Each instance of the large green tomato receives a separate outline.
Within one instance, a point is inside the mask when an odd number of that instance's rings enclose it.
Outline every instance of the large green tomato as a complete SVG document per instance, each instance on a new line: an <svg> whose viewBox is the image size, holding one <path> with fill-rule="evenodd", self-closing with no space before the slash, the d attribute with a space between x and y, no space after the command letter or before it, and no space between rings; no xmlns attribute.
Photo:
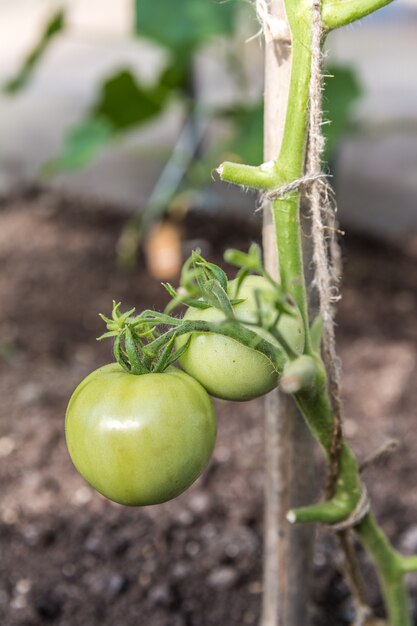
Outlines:
<svg viewBox="0 0 417 626"><path fill-rule="evenodd" d="M193 333L189 347L179 360L184 370L200 382L211 395L226 400L245 401L263 395L278 385L278 375L269 359L259 352L245 346L230 338L210 333ZM237 280L230 281L228 285L228 295L232 298L246 298L244 302L234 306L236 317L247 322L256 322L256 307L255 290L261 290L261 309L264 316L272 321L276 313L272 303L274 288L267 280L260 276L247 276L236 295ZM298 312L295 316L283 314L278 324L278 328L290 346L298 353L302 354L304 346L304 331L301 317ZM216 308L198 309L189 307L183 319L216 322L224 321L224 314ZM278 343L265 331L256 328L257 333L273 343ZM185 335L178 338L177 347L182 347L189 335ZM248 326L251 330L255 330L253 326Z"/></svg>
<svg viewBox="0 0 417 626"><path fill-rule="evenodd" d="M82 476L98 491L113 501L126 505L139 506L162 503L179 495L196 480L208 463L214 446L216 435L216 417L209 396L198 382L177 368L169 368L166 372L137 375L126 373L116 362L98 369L81 382L71 397L66 416L66 440L71 459Z"/></svg>

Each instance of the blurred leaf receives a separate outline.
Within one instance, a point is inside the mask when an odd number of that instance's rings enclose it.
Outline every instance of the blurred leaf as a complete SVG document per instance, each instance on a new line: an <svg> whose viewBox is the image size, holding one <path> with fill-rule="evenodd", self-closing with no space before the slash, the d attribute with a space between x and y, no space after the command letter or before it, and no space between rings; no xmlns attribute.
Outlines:
<svg viewBox="0 0 417 626"><path fill-rule="evenodd" d="M148 121L162 112L172 92L173 86L181 84L183 78L182 73L169 66L161 73L161 80L156 86L147 88L140 85L130 71L125 69L105 80L101 86L96 103L87 118L71 129L65 138L62 153L45 165L42 171L43 175L49 176L54 175L61 171L82 169L96 159L104 148L121 133Z"/></svg>
<svg viewBox="0 0 417 626"><path fill-rule="evenodd" d="M174 58L171 63L165 67L158 80L158 83L160 87L170 91L179 91L183 93L186 91L189 78L187 67L177 63Z"/></svg>
<svg viewBox="0 0 417 626"><path fill-rule="evenodd" d="M4 84L3 90L8 93L15 93L24 87L30 78L37 64L40 60L54 37L65 28L65 14L63 10L55 12L46 24L38 42L34 48L28 55L16 75Z"/></svg>
<svg viewBox="0 0 417 626"><path fill-rule="evenodd" d="M184 59L214 36L231 34L234 29L234 21L235 13L239 5L239 0L135 0L135 28L138 35L150 38L172 50L178 58Z"/></svg>
<svg viewBox="0 0 417 626"><path fill-rule="evenodd" d="M233 120L235 127L233 140L227 145L227 149L238 156L239 160L244 163L251 165L257 165L263 162L263 102L261 101L250 107L237 107L229 113L228 117Z"/></svg>
<svg viewBox="0 0 417 626"><path fill-rule="evenodd" d="M114 131L123 130L142 123L160 113L166 102L168 96L167 89L162 85L150 88L141 86L130 71L125 69L105 81L101 87L97 102L92 111L92 116L106 119Z"/></svg>
<svg viewBox="0 0 417 626"><path fill-rule="evenodd" d="M328 160L344 133L348 131L352 123L352 107L363 93L357 77L357 74L353 68L341 66L332 66L325 69L330 78L326 78L323 96L324 117L328 122L323 127L326 143L324 162ZM261 163L263 159L263 106L261 101L251 107L238 107L223 112L222 116L232 120L235 126L234 139L227 145L227 149L236 155L242 162L253 165Z"/></svg>
<svg viewBox="0 0 417 626"><path fill-rule="evenodd" d="M42 175L47 176L51 176L66 170L78 170L84 168L96 158L114 135L113 129L105 119L97 118L85 121L71 129L66 135L62 152L59 156L48 162L42 169Z"/></svg>
<svg viewBox="0 0 417 626"><path fill-rule="evenodd" d="M331 66L326 68L326 74L333 76L325 79L325 86L323 96L323 100L324 118L330 122L322 127L326 140L326 144L324 160L327 161L339 142L342 135L348 130L352 123L352 107L361 96L363 92L357 77L357 73L353 68L346 66Z"/></svg>

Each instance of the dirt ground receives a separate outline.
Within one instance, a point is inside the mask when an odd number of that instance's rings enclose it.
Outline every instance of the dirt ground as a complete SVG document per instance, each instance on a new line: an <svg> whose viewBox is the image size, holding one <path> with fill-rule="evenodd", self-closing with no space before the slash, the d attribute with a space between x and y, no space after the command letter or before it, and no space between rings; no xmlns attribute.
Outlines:
<svg viewBox="0 0 417 626"><path fill-rule="evenodd" d="M93 369L111 360L111 346L94 340L104 330L96 313L110 311L112 298L138 308L162 306L166 298L161 286L147 275L142 263L133 273L124 273L115 268L115 243L124 218L106 208L96 209L42 195L3 203L0 209L0 491L0 625L5 626L96 626L235 626L256 624L260 613L262 537L262 400L239 404L217 402L220 434L210 468L189 491L174 501L157 507L130 509L108 502L87 486L74 470L65 448L63 423L67 400L78 382ZM417 352L417 257L350 234L343 242L345 274L338 324L339 349L343 359L346 432L361 459L392 437L400 441L398 451L365 475L380 521L397 546L408 552L417 551L417 431L415 425L417 398L415 379ZM318 533L311 610L314 626L340 626L349 624L353 614L348 592L342 581L332 539L324 532ZM200 243L212 259L219 260L222 249L229 246L245 248L259 237L259 222L239 223L234 219L223 219L220 230L212 216L189 216L186 227L187 247ZM378 614L382 605L372 577L367 593ZM410 576L414 614L417 619L417 575Z"/></svg>

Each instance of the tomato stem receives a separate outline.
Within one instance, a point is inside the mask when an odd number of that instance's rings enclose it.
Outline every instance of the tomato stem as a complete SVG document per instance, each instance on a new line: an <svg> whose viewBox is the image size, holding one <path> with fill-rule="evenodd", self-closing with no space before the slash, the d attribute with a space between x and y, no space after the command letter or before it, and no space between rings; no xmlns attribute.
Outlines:
<svg viewBox="0 0 417 626"><path fill-rule="evenodd" d="M286 12L291 31L292 49L292 64L289 97L281 151L276 161L256 167L225 162L218 170L221 179L231 183L254 188L266 192L278 188L302 177L304 172L305 150L307 137L312 30L311 3L304 0L285 0ZM305 355L316 360L316 380L295 393L295 399L312 433L322 446L326 457L330 457L332 444L333 420L327 389L327 379L323 363L319 355L322 323L320 319L313 325L313 336L310 331L308 304L301 244L300 211L300 192L294 191L271 202L278 251L281 286L284 292L290 294L301 312L305 331ZM404 572L417 570L417 557L401 557L392 547L371 512L365 512L358 521L350 524L372 557L379 577L391 626L407 626L411 624L408 597L404 581ZM337 524L352 517L364 495L357 461L346 442L342 439L338 474L334 495L330 500L289 511L288 518L290 522L319 522L329 524ZM322 19L328 30L353 21L387 4L389 0L322 0Z"/></svg>

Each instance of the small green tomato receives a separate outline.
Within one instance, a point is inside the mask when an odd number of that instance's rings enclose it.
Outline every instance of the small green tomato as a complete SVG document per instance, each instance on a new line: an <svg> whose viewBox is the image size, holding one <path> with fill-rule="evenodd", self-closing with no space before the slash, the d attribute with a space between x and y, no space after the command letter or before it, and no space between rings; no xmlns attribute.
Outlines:
<svg viewBox="0 0 417 626"><path fill-rule="evenodd" d="M179 360L184 370L200 382L211 395L226 400L243 401L252 399L265 394L277 386L279 377L272 363L266 356L255 350L247 347L232 339L211 333L193 333L189 347ZM264 317L269 321L275 318L276 313L273 303L275 291L272 285L262 276L248 276L243 282L237 295L237 280L230 281L228 285L228 295L232 298L246 299L245 301L234 306L235 316L245 322L256 322L256 305L255 290L260 292L261 310ZM304 329L299 311L295 308L295 315L282 314L278 324L278 329L293 350L301 355L304 347ZM216 322L224 321L224 314L216 308L198 309L189 307L183 319ZM264 330L248 326L252 330L271 342L277 344L276 340ZM187 341L188 335L177 338L177 349Z"/></svg>

